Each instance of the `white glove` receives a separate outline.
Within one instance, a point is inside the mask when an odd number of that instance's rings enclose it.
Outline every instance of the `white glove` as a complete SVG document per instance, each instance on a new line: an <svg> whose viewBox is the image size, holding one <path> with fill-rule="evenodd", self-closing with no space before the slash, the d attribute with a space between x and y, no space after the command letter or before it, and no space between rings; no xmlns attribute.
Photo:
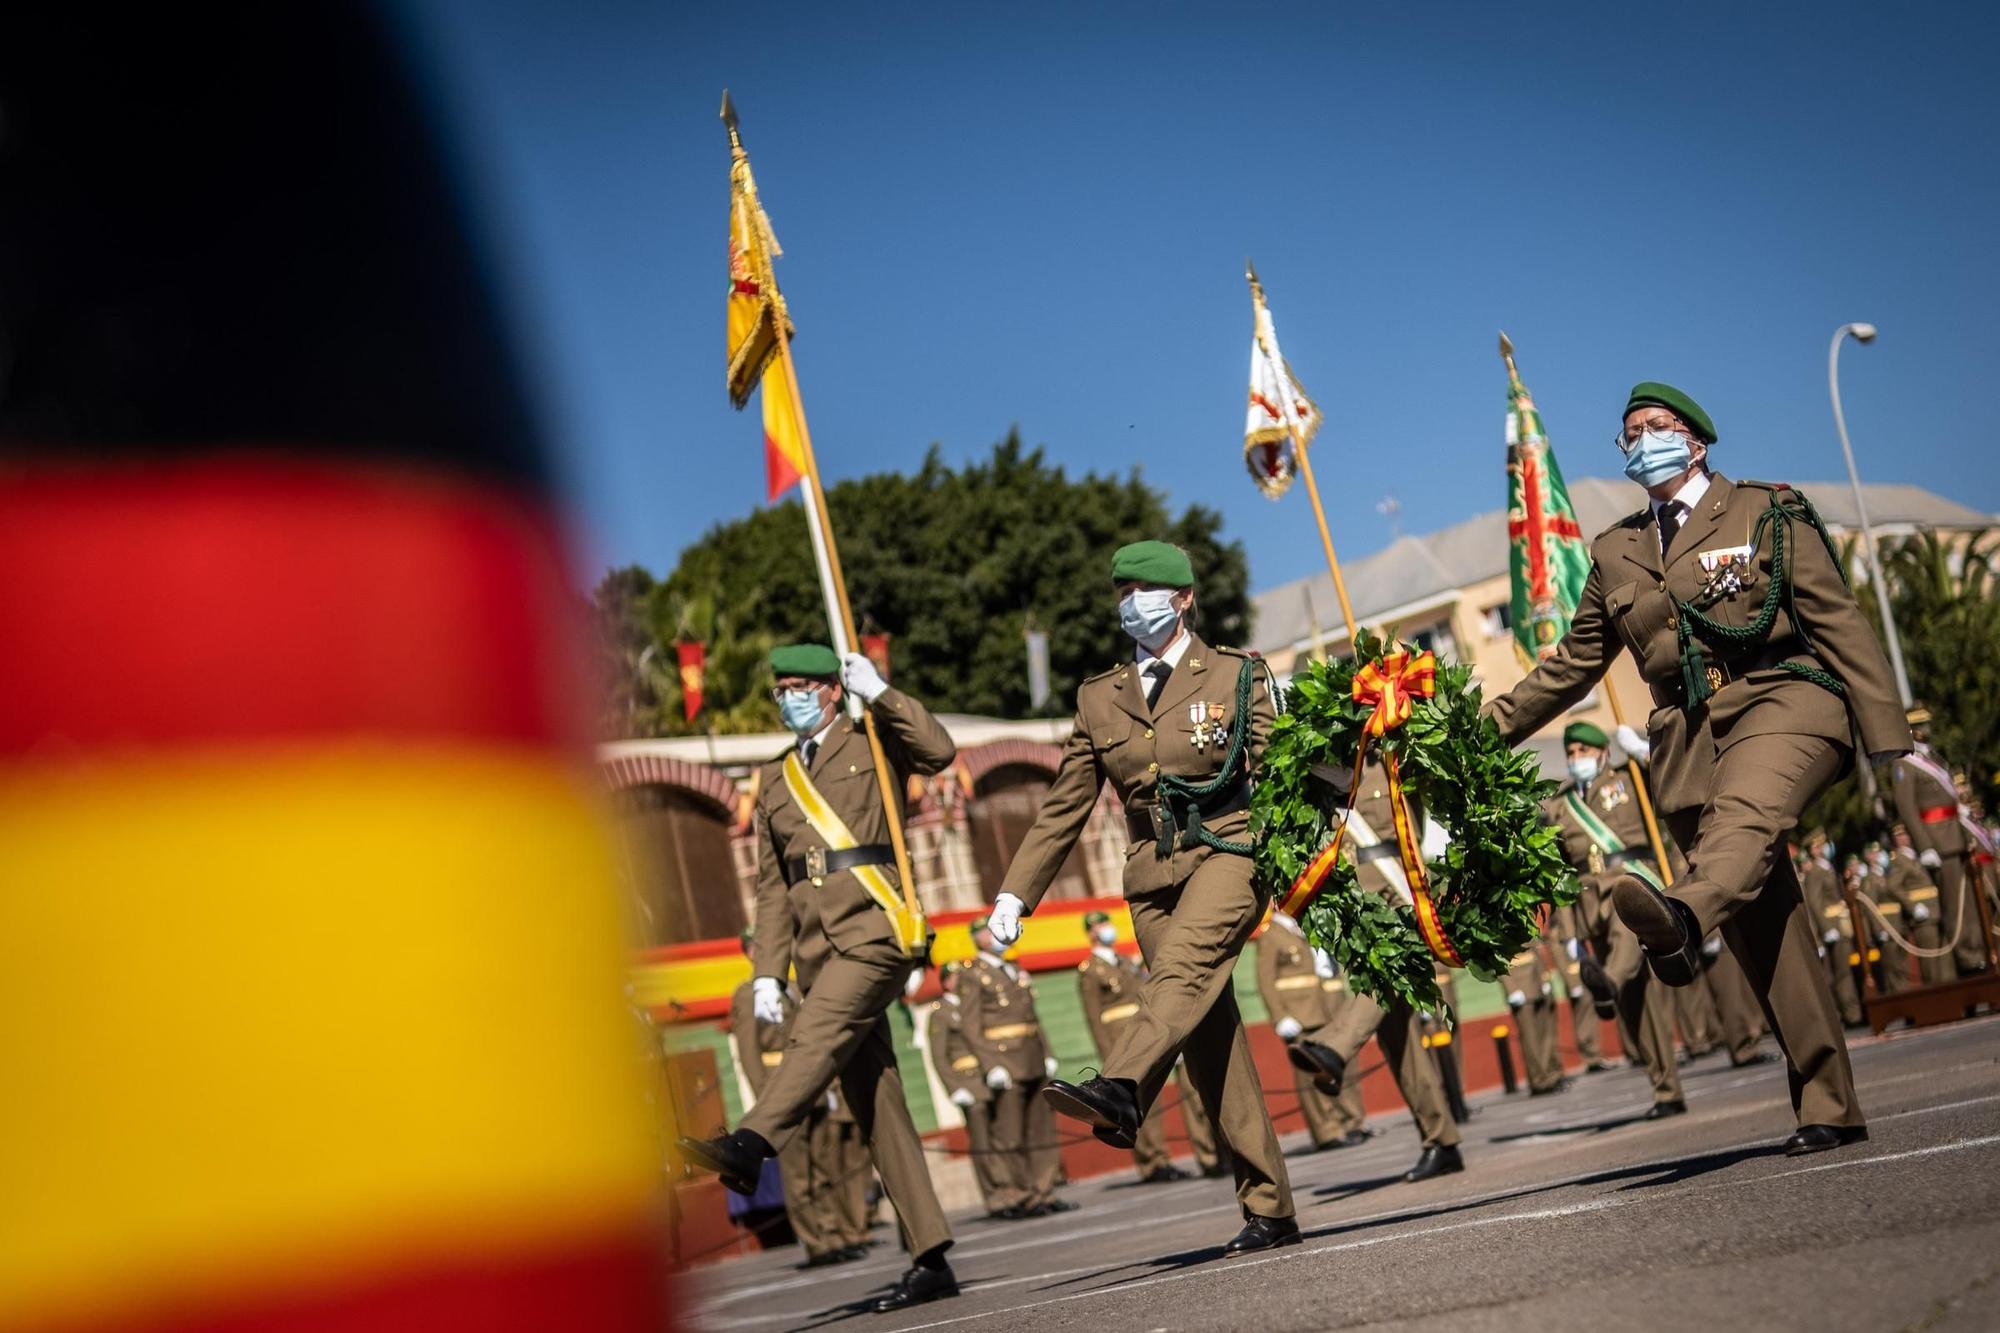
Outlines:
<svg viewBox="0 0 2000 1333"><path fill-rule="evenodd" d="M1915 922L1922 923L1930 919L1931 913L1926 905L1919 903L1912 906L1912 917Z"/></svg>
<svg viewBox="0 0 2000 1333"><path fill-rule="evenodd" d="M1628 724L1621 723L1615 727L1614 734L1620 747L1628 757L1644 762L1649 758L1651 746L1647 736Z"/></svg>
<svg viewBox="0 0 2000 1333"><path fill-rule="evenodd" d="M863 654L851 652L843 658L842 679L847 690L857 696L866 704L874 703L888 687L872 661Z"/></svg>
<svg viewBox="0 0 2000 1333"><path fill-rule="evenodd" d="M1580 939L1572 938L1566 942L1566 951L1569 958L1573 961L1580 961Z"/></svg>
<svg viewBox="0 0 2000 1333"><path fill-rule="evenodd" d="M1059 1071L1060 1065L1054 1056L1045 1057L1045 1078L1054 1079Z"/></svg>
<svg viewBox="0 0 2000 1333"><path fill-rule="evenodd" d="M1928 867L1937 868L1941 866L1941 855L1933 848L1926 849L1919 854L1919 862Z"/></svg>
<svg viewBox="0 0 2000 1333"><path fill-rule="evenodd" d="M915 967L911 971L904 985L904 993L905 997L914 996L923 984L925 976L925 969L921 967Z"/></svg>
<svg viewBox="0 0 2000 1333"><path fill-rule="evenodd" d="M1277 1036L1283 1041L1289 1043L1297 1039L1303 1032L1302 1024L1295 1018L1288 1016L1281 1019L1274 1025Z"/></svg>
<svg viewBox="0 0 2000 1333"><path fill-rule="evenodd" d="M988 1086L995 1091L1004 1091L1011 1088L1013 1082L1011 1076L1005 1068L1000 1066L996 1066L986 1072L985 1080Z"/></svg>
<svg viewBox="0 0 2000 1333"><path fill-rule="evenodd" d="M1840 934L1837 928L1830 927L1823 933L1823 941L1829 945L1837 943L1840 937Z"/></svg>
<svg viewBox="0 0 2000 1333"><path fill-rule="evenodd" d="M1704 941L1702 948L1703 954L1711 958L1718 957L1722 949L1722 942L1719 936L1712 936Z"/></svg>
<svg viewBox="0 0 2000 1333"><path fill-rule="evenodd" d="M1571 986L1568 991L1569 998L1573 1001L1580 1000L1584 994L1584 989L1580 986Z"/></svg>
<svg viewBox="0 0 2000 1333"><path fill-rule="evenodd" d="M1526 994L1522 991L1517 990L1509 993L1506 997L1506 1001L1510 1008L1519 1008L1524 1006L1526 1002Z"/></svg>
<svg viewBox="0 0 2000 1333"><path fill-rule="evenodd" d="M837 1111L839 1104L837 1093L830 1088L825 1097L826 1108L829 1113Z"/></svg>
<svg viewBox="0 0 2000 1333"><path fill-rule="evenodd" d="M1323 980L1333 979L1336 974L1335 965L1329 953L1325 949L1313 948L1315 974Z"/></svg>
<svg viewBox="0 0 2000 1333"><path fill-rule="evenodd" d="M1003 950L1018 942L1022 932L1020 920L1024 910L1024 903L1013 894L1003 892L996 896L988 917L988 929L996 942Z"/></svg>
<svg viewBox="0 0 2000 1333"><path fill-rule="evenodd" d="M784 1022L783 984L775 978L759 976L753 979L753 1013L756 1021L775 1025Z"/></svg>
<svg viewBox="0 0 2000 1333"><path fill-rule="evenodd" d="M950 1102L962 1109L968 1109L976 1104L976 1097L970 1090L962 1087L952 1091L949 1096Z"/></svg>

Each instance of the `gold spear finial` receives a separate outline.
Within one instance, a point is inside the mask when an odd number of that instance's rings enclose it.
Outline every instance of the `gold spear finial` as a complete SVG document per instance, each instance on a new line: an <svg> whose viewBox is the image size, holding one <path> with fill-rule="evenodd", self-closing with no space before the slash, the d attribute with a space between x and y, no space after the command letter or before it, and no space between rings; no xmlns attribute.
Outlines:
<svg viewBox="0 0 2000 1333"><path fill-rule="evenodd" d="M738 153L743 151L740 140L737 117L729 91L725 89L722 96L720 114L728 133L732 149Z"/></svg>
<svg viewBox="0 0 2000 1333"><path fill-rule="evenodd" d="M1510 381L1518 382L1519 378L1517 369L1514 359L1514 346L1503 330L1499 334L1499 349L1505 363Z"/></svg>

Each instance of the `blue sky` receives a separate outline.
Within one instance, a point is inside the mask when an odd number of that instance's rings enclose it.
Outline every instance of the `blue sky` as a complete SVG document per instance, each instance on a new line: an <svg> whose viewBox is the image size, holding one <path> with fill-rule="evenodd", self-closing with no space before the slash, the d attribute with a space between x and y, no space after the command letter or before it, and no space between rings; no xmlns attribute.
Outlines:
<svg viewBox="0 0 2000 1333"><path fill-rule="evenodd" d="M1286 355L1330 419L1313 454L1342 555L1360 556L1389 540L1377 501L1394 493L1407 531L1426 532L1503 502L1504 326L1569 475L1617 475L1610 438L1631 382L1664 378L1694 393L1718 424L1717 466L1735 475L1794 481L1842 475L1824 373L1830 333L1848 319L1876 322L1881 340L1842 352L1842 394L1865 480L1916 482L1986 511L2000 511L1992 384L2000 352L2000 19L1968 5L879 6L404 0L461 145L568 477L591 569L636 560L662 573L706 528L763 502L758 415L731 411L722 388L728 149L716 108L729 86L785 257L778 274L797 321L801 391L828 479L915 466L934 441L952 461L980 456L1012 426L1071 470L1139 471L1174 503L1219 507L1262 588L1321 567L1304 495L1262 500L1239 462L1251 314L1241 266L1253 257L1270 293Z"/></svg>

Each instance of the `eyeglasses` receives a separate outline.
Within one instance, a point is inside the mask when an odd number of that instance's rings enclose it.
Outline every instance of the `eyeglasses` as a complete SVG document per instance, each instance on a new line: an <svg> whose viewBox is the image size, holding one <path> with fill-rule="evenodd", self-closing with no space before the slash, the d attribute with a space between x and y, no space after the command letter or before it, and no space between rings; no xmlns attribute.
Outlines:
<svg viewBox="0 0 2000 1333"><path fill-rule="evenodd" d="M1630 455L1644 433L1675 434L1690 436L1688 428L1671 415L1661 413L1624 427L1614 436L1614 445L1622 455Z"/></svg>
<svg viewBox="0 0 2000 1333"><path fill-rule="evenodd" d="M827 682L810 678L788 677L776 681L772 693L774 698L779 698L788 691L815 691L829 687Z"/></svg>

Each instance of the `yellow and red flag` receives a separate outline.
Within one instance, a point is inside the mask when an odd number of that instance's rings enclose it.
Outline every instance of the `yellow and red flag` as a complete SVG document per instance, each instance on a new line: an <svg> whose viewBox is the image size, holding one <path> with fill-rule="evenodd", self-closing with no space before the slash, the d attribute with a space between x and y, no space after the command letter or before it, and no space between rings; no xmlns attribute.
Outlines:
<svg viewBox="0 0 2000 1333"><path fill-rule="evenodd" d="M767 501L773 501L804 477L805 453L787 375L766 375L780 355L780 339L791 337L795 331L776 281L773 259L783 253L759 200L748 156L737 133L733 109L725 95L724 113L732 145L726 381L731 403L741 410L761 382L767 476Z"/></svg>
<svg viewBox="0 0 2000 1333"><path fill-rule="evenodd" d="M767 481L767 502L775 502L784 492L800 482L805 473L805 455L798 424L799 420L787 377L781 368L763 377L762 404Z"/></svg>
<svg viewBox="0 0 2000 1333"><path fill-rule="evenodd" d="M703 703L705 679L705 645L698 641L680 641L675 644L683 702L684 719L691 722L700 711Z"/></svg>

